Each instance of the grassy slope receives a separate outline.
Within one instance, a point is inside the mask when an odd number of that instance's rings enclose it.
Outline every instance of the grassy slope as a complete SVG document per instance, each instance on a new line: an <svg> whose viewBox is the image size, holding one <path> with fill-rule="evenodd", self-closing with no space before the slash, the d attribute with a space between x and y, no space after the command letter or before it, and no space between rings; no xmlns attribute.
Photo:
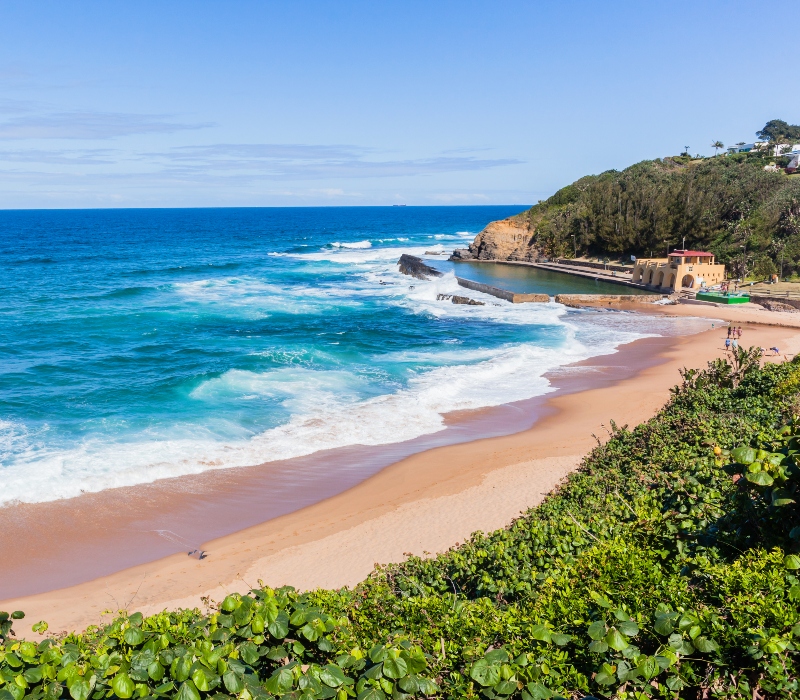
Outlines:
<svg viewBox="0 0 800 700"><path fill-rule="evenodd" d="M0 700L71 696L76 700L107 697L156 696L193 700L212 695L363 698L433 694L444 697L529 698L601 696L754 698L798 696L798 656L795 645L800 635L798 539L800 520L793 497L798 485L795 427L787 426L800 385L800 365L756 365L743 352L735 368L720 363L701 373L689 373L669 404L653 419L631 430L617 428L610 442L596 448L562 488L508 528L472 540L432 560L415 559L378 570L355 590L319 591L301 596L290 590L257 590L250 596L231 596L210 616L186 610L145 619L123 616L109 628L34 644L19 644L9 637L0 649Z"/></svg>

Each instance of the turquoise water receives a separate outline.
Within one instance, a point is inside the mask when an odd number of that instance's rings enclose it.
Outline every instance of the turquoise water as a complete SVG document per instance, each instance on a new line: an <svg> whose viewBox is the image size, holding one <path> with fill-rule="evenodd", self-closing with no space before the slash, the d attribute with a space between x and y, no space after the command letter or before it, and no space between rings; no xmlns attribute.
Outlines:
<svg viewBox="0 0 800 700"><path fill-rule="evenodd" d="M516 213L521 207L382 208L33 211L0 211L0 503L44 501L212 469L250 465L353 444L382 445L442 430L444 413L529 398L549 391L545 371L604 352L639 336L680 331L679 325L648 327L640 316L576 312L554 304L513 305L486 296L487 306L461 306L437 300L437 294L458 292L452 272L437 281L421 282L397 273L399 255L464 246L487 222Z"/></svg>
<svg viewBox="0 0 800 700"><path fill-rule="evenodd" d="M468 262L451 262L444 260L436 262L435 266L443 271L451 271L457 276L495 286L518 293L541 293L553 296L560 293L587 294L630 294L637 295L649 293L632 287L605 281L520 265Z"/></svg>

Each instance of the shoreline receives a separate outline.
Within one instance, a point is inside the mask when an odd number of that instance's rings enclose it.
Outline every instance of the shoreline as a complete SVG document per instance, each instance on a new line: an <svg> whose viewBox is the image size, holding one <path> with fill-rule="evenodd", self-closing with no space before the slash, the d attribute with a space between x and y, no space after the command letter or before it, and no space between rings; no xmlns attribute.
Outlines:
<svg viewBox="0 0 800 700"><path fill-rule="evenodd" d="M669 397L669 388L679 382L678 369L683 366L703 367L706 361L720 355L724 335L717 329L690 336L639 340L598 359L623 363L592 388L559 391L543 396L534 426L511 434L436 447L406 457L335 495L295 511L211 540L202 547L210 553L202 562L186 556L185 551L68 587L33 595L12 597L0 602L0 609L24 609L30 622L46 619L52 631L79 629L102 621L104 611L126 608L151 613L167 608L201 606L203 598L219 599L232 590L246 590L261 580L270 585L290 584L298 588L336 588L363 580L376 564L402 560L407 553L444 552L477 530L495 530L536 504L579 464L611 420L632 426L652 416ZM743 344L781 345L793 352L800 348L800 336L793 330L760 327L748 330ZM648 349L640 352L638 369L630 348L637 345Z"/></svg>
<svg viewBox="0 0 800 700"><path fill-rule="evenodd" d="M0 551L16 551L18 555L7 562L4 576L0 577L0 599L39 594L80 584L174 554L209 548L205 543L267 522L333 497L357 485L395 463L433 449L519 433L528 429L549 412L548 401L557 396L611 384L659 361L657 349L675 338L642 338L619 346L616 351L553 369L544 375L552 390L523 401L444 414L444 429L407 441L374 446L355 445L250 467L216 470L86 494L74 498L31 504L17 504L0 510Z"/></svg>

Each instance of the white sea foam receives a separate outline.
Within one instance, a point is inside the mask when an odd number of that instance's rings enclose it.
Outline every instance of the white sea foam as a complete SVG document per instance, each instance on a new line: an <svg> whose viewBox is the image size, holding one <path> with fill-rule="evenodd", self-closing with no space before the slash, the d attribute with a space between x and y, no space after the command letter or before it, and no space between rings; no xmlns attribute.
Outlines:
<svg viewBox="0 0 800 700"><path fill-rule="evenodd" d="M443 414L451 411L497 405L546 393L551 389L543 373L564 363L577 361L602 351L611 351L612 345L590 351L569 332L568 342L557 348L538 347L532 344L513 344L490 351L458 351L451 344L427 358L442 365L416 374L402 390L362 399L364 379L347 370L282 369L258 374L234 369L201 384L191 395L195 401L212 401L237 397L242 400L267 399L279 402L291 416L284 424L254 435L246 435L240 426L171 426L169 436L152 429L128 440L111 442L91 438L71 449L20 453L4 467L4 485L0 503L46 501L114 487L126 486L213 469L242 466L300 456L348 445L379 445L407 440L443 429ZM221 429L235 436L225 439L219 436Z"/></svg>
<svg viewBox="0 0 800 700"><path fill-rule="evenodd" d="M190 400L210 404L242 401L244 411L255 401L269 402L281 411L281 423L256 433L237 423L211 419L203 424L177 423L117 439L93 437L65 450L47 446L38 431L34 436L23 425L0 422L0 468L3 478L0 503L44 501L215 469L252 465L350 445L380 445L407 440L443 429L445 412L503 404L547 393L551 389L543 374L560 366L611 352L620 344L654 333L664 334L674 322L657 319L647 328L646 317L629 315L575 311L556 304L513 304L458 286L452 272L425 282L399 274L396 263L401 253L423 254L425 247L355 248L343 246L317 252L284 254L314 265L331 262L349 265L353 274L337 284L281 286L248 277L217 278L174 284L172 292L205 312L262 316L275 312L301 314L375 301L438 318L507 325L561 327L562 343L542 344L518 342L491 348L461 348L459 337L447 338L435 349L384 353L375 361L414 371L401 388L375 379L381 368L372 367L373 376L358 368L321 369L310 351L266 350L262 353L291 353L278 359L284 367L263 372L232 369L202 383L190 393ZM437 298L438 294L465 294L486 304L482 306L457 305Z"/></svg>
<svg viewBox="0 0 800 700"><path fill-rule="evenodd" d="M373 247L371 241L367 240L356 242L332 242L330 245L335 248L356 249L364 249Z"/></svg>

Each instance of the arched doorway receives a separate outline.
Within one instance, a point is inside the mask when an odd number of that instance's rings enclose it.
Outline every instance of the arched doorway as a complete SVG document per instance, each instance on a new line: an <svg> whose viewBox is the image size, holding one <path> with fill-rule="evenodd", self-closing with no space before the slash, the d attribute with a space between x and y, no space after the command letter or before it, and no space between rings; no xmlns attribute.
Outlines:
<svg viewBox="0 0 800 700"><path fill-rule="evenodd" d="M643 285L647 285L650 283L650 279L652 274L652 272L650 269L646 269L643 274L642 277L641 282Z"/></svg>
<svg viewBox="0 0 800 700"><path fill-rule="evenodd" d="M681 282L681 286L685 288L692 288L694 284L694 277L688 274L683 277Z"/></svg>
<svg viewBox="0 0 800 700"><path fill-rule="evenodd" d="M655 287L656 286L661 286L663 281L664 273L663 271L658 271L660 272L657 272L653 283Z"/></svg>
<svg viewBox="0 0 800 700"><path fill-rule="evenodd" d="M675 275L673 274L669 276L669 277L665 283L664 286L671 289L674 289L675 279Z"/></svg>

